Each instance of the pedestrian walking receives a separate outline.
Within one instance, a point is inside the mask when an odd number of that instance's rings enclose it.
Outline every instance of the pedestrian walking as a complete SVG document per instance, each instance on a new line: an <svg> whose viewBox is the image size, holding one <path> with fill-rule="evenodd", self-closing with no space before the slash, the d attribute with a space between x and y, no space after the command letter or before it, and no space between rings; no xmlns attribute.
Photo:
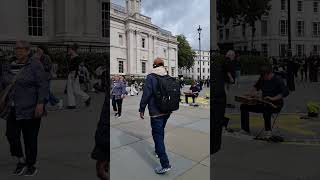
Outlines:
<svg viewBox="0 0 320 180"><path fill-rule="evenodd" d="M224 65L225 65L224 69L226 70L225 72L225 76L224 81L225 79L225 86L226 100L227 104L226 102L227 107L232 108L236 107L235 106L232 102L230 95L230 90L233 85L235 82L235 71L234 62L236 55L235 57L235 53L233 50L229 50L226 55Z"/></svg>
<svg viewBox="0 0 320 180"><path fill-rule="evenodd" d="M293 60L291 59L290 59L287 64L287 85L290 91L295 91L295 64Z"/></svg>
<svg viewBox="0 0 320 180"><path fill-rule="evenodd" d="M37 48L36 55L35 53L35 58L39 59L42 64L45 71L46 76L47 76L49 87L49 96L47 100L50 105L52 106L56 106L60 109L64 108L63 107L63 100L56 97L54 95L51 89L51 81L53 76L52 75L52 63L47 47L43 45L39 45Z"/></svg>
<svg viewBox="0 0 320 180"><path fill-rule="evenodd" d="M154 141L155 147L155 154L160 160L161 166L155 168L155 173L159 174L163 174L171 170L171 166L167 155L164 141L165 137L165 128L168 120L170 116L173 111L178 110L179 106L180 98L180 86L179 81L174 78L169 76L164 66L164 61L159 58L155 59L153 64L153 68L150 74L146 78L143 94L140 102L140 106L139 110L141 119L144 119L144 114L146 106L148 105L149 113L151 120L152 136Z"/></svg>
<svg viewBox="0 0 320 180"><path fill-rule="evenodd" d="M235 62L234 68L235 66L235 85L238 87L240 87L240 83L241 69L240 55L237 51L235 60L234 64Z"/></svg>
<svg viewBox="0 0 320 180"><path fill-rule="evenodd" d="M136 89L135 87L136 83L136 79L135 81L134 77L132 77L130 83L130 96L138 95L139 93Z"/></svg>
<svg viewBox="0 0 320 180"><path fill-rule="evenodd" d="M34 176L38 171L35 165L37 160L38 150L38 140L41 118L44 113L44 104L49 94L49 89L48 80L42 64L36 59L31 57L30 48L30 43L23 41L17 41L15 49L16 56L10 66L8 72L0 78L0 92L4 90L4 89L9 90L7 106L10 106L6 123L6 134L10 147L10 151L12 156L17 158L17 164L15 169L12 174L15 175ZM24 152L23 152L21 140L21 133L23 134L24 148Z"/></svg>
<svg viewBox="0 0 320 180"><path fill-rule="evenodd" d="M113 109L115 113L114 116L117 118L121 118L122 114L122 108L123 98L124 100L126 93L127 95L126 87L123 77L122 78L119 76L115 76L114 78L114 82L112 85L111 95L112 97L112 103Z"/></svg>
<svg viewBox="0 0 320 180"><path fill-rule="evenodd" d="M84 91L87 92L89 91L91 87L90 78L90 74L87 68L84 63L85 62L81 62L79 68L79 79L80 87L82 86L84 87Z"/></svg>
<svg viewBox="0 0 320 180"><path fill-rule="evenodd" d="M90 104L91 99L90 96L81 90L79 80L79 66L82 61L82 60L78 54L77 53L78 45L76 44L75 43L72 47L68 48L68 53L70 57L69 67L69 71L67 85L68 106L68 109L75 109L76 107L76 95L81 97L81 99L85 102L86 106L89 106Z"/></svg>

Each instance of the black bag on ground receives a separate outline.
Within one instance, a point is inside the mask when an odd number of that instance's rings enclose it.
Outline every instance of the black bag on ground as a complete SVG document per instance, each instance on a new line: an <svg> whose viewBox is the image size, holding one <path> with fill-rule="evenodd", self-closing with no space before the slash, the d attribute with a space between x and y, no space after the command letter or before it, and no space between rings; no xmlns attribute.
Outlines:
<svg viewBox="0 0 320 180"><path fill-rule="evenodd" d="M164 76L161 76L154 74L158 81L158 88L155 93L156 95L156 100L159 108L162 113L167 113L175 111L179 109L180 95L180 86L179 81L172 77L168 75Z"/></svg>

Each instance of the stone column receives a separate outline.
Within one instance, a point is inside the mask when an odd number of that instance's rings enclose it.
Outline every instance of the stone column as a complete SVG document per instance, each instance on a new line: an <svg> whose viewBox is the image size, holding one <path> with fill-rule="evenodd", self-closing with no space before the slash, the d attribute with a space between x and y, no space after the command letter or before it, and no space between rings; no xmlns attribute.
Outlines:
<svg viewBox="0 0 320 180"><path fill-rule="evenodd" d="M211 0L211 30L210 29L211 35L211 40L212 38L211 42L212 50L217 50L218 48L218 37L217 24L218 26L217 17L217 4L216 0Z"/></svg>

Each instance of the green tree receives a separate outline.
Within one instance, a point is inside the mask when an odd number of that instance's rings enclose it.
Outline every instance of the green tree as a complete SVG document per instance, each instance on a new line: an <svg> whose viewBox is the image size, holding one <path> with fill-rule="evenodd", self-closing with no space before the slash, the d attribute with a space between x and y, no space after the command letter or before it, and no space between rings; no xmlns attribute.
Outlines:
<svg viewBox="0 0 320 180"><path fill-rule="evenodd" d="M253 51L254 47L253 45L256 29L255 25L258 20L260 21L263 15L268 15L268 14L271 8L270 1L272 0L240 0L241 3L239 3L239 8L238 12L240 12L239 18L242 22L250 25L251 29L251 47Z"/></svg>
<svg viewBox="0 0 320 180"><path fill-rule="evenodd" d="M184 35L179 35L177 36L178 46L178 64L179 68L183 68L184 67L188 69L190 69L194 64L194 58L196 54L195 53L192 49L189 43Z"/></svg>
<svg viewBox="0 0 320 180"><path fill-rule="evenodd" d="M225 25L229 23L230 19L233 19L237 21L239 19L240 13L239 4L239 0L218 0L218 15L217 17L220 23L222 23Z"/></svg>

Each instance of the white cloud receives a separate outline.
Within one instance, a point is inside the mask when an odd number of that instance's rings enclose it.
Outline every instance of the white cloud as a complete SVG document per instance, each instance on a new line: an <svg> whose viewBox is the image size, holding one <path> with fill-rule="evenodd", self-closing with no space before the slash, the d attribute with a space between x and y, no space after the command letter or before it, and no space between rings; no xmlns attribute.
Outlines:
<svg viewBox="0 0 320 180"><path fill-rule="evenodd" d="M201 37L202 50L210 50L210 0L142 0L142 14L146 15L151 17L153 23L162 28L171 31L175 35L184 34L187 38L189 42L194 49L199 49L198 34L197 29L200 24L202 28ZM123 6L125 5L125 0L112 0L112 2Z"/></svg>

